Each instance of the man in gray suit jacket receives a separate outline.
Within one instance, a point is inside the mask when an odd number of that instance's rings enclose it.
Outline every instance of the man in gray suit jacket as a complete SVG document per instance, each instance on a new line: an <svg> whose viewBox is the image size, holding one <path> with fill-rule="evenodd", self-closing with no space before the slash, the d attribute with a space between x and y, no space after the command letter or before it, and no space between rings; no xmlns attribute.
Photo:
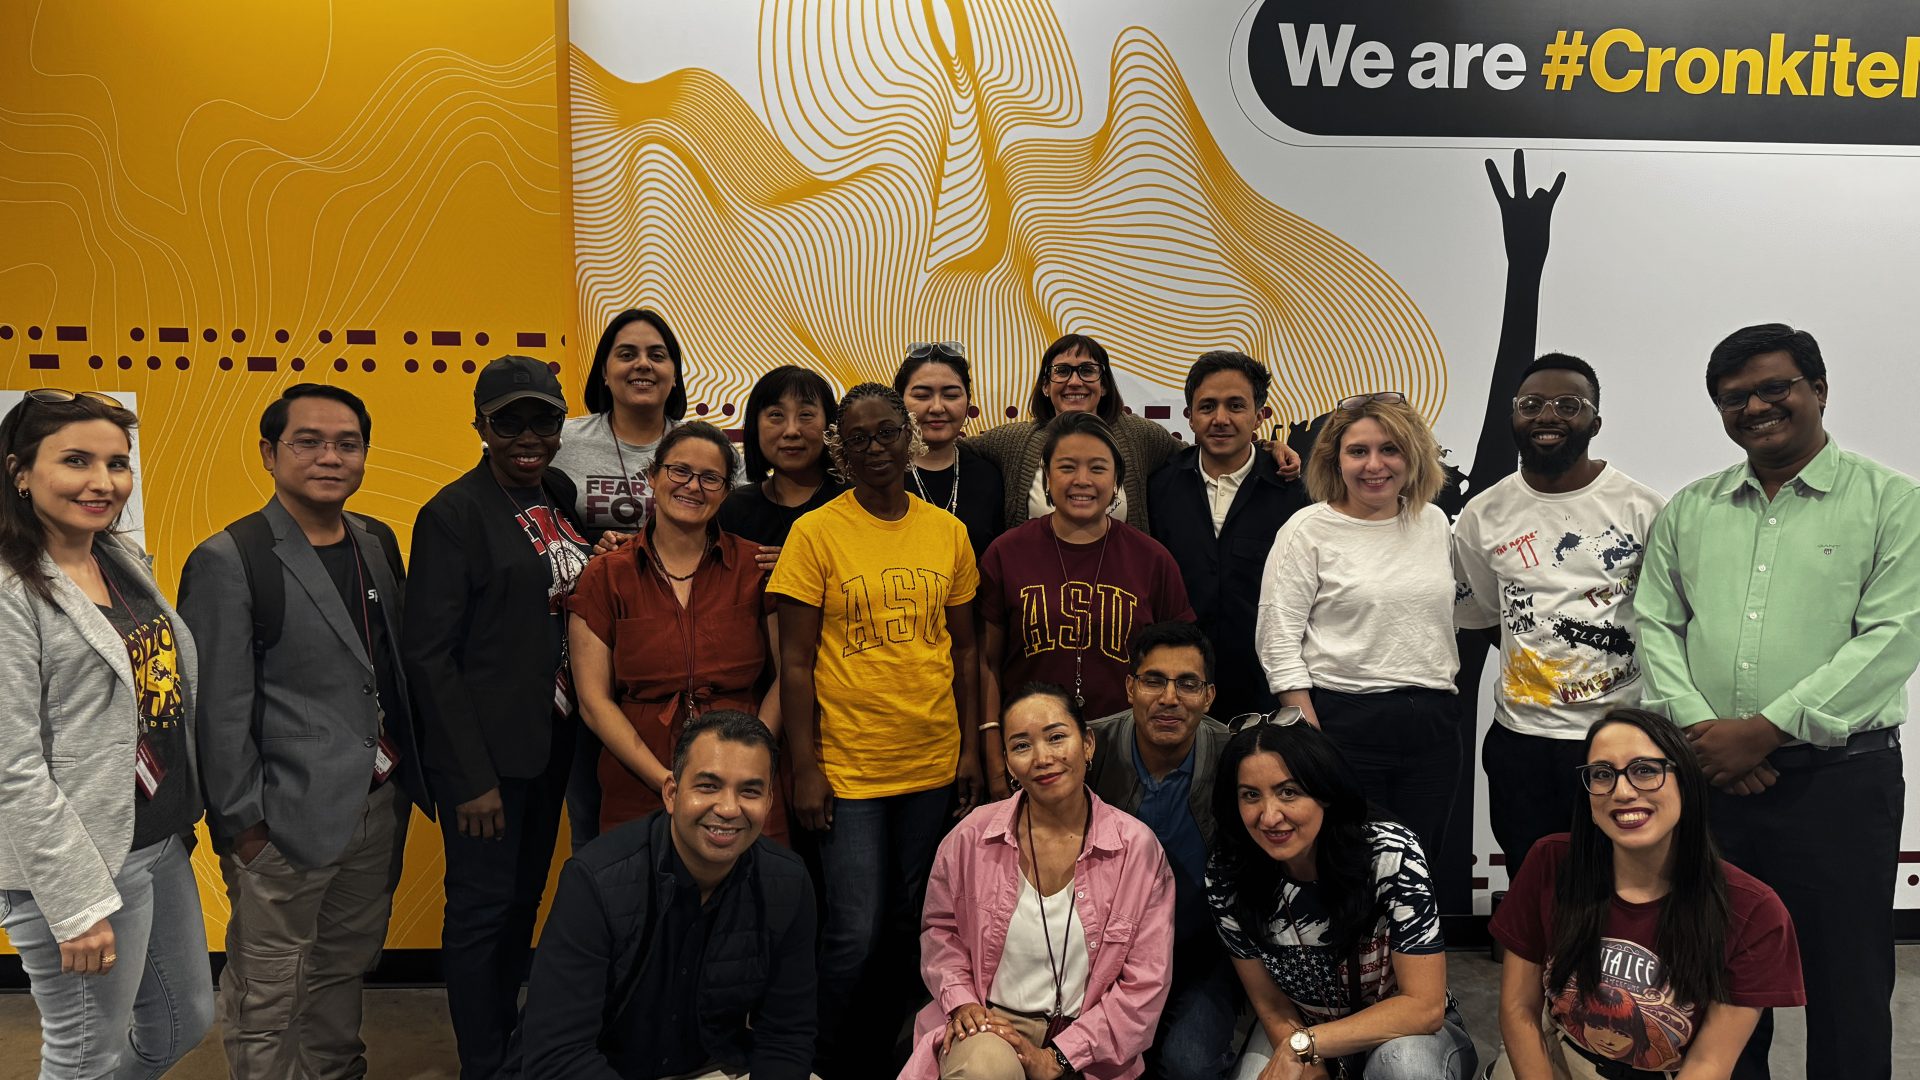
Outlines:
<svg viewBox="0 0 1920 1080"><path fill-rule="evenodd" d="M1141 628L1131 641L1127 692L1132 708L1092 722L1096 748L1086 781L1101 799L1139 818L1153 830L1165 852L1175 880L1175 960L1169 995L1147 1064L1147 1077L1169 1080L1199 1080L1223 1077L1234 1060L1234 1036L1242 995L1232 964L1214 930L1205 897L1205 866L1216 823L1215 783L1233 784L1233 778L1216 778L1215 767L1229 737L1227 727L1206 714L1215 699L1215 653L1204 633L1193 622L1164 621ZM1217 827L1239 827L1238 821L1226 821Z"/></svg>
<svg viewBox="0 0 1920 1080"><path fill-rule="evenodd" d="M260 450L276 491L263 510L200 543L184 566L179 608L201 646L197 738L210 827L232 905L220 991L225 1049L233 1077L361 1077L367 1071L360 1034L362 977L376 962L384 941L412 806L430 809L397 646L401 631L404 579L396 573L398 544L386 525L343 511L364 476L371 424L361 399L337 387L303 384L291 388L262 415Z"/></svg>

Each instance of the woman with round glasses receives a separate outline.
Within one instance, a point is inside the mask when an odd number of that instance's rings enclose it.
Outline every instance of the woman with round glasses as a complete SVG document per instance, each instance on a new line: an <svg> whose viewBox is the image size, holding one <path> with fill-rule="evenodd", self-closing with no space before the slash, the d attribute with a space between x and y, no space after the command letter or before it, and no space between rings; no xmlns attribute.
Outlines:
<svg viewBox="0 0 1920 1080"><path fill-rule="evenodd" d="M780 365L759 378L749 393L743 419L746 482L733 489L719 510L718 528L758 546L756 559L762 569L770 572L793 524L803 515L828 503L846 489L844 483L830 472L825 450L824 433L837 419L834 393L828 382L816 372L794 365Z"/></svg>
<svg viewBox="0 0 1920 1080"><path fill-rule="evenodd" d="M1507 1080L1566 1080L1570 1077L1680 1075L1690 1079L1729 1078L1764 1009L1805 1005L1797 938L1785 907L1768 886L1719 858L1709 830L1707 779L1683 735L1665 717L1624 707L1596 722L1585 737L1585 764L1574 772L1585 803L1572 817L1572 832L1549 836L1537 842L1492 920L1491 931L1505 947L1499 1017L1505 1050L1492 1075Z"/></svg>
<svg viewBox="0 0 1920 1080"><path fill-rule="evenodd" d="M966 530L959 520L907 492L907 464L922 448L911 412L891 388L869 382L852 388L838 405L839 422L826 433L827 447L851 489L796 522L766 588L778 598L782 718L794 761L794 815L817 836L825 880L826 908L818 969L821 1019L819 1059L823 1076L876 1072L873 1032L899 1031L911 1003L913 939L934 851L948 824L956 796L962 813L980 797L973 602L978 577Z"/></svg>
<svg viewBox="0 0 1920 1080"><path fill-rule="evenodd" d="M1067 412L1049 423L1041 454L1050 512L1013 528L992 543L982 561L982 722L990 728L999 721L1002 694L1036 681L1067 686L1077 707L1091 717L1104 717L1128 708L1129 645L1136 629L1170 618L1190 622L1194 617L1178 566L1163 546L1143 532L1108 515L1129 472L1115 436L1095 414ZM997 740L985 739L985 770L995 798L1008 794Z"/></svg>
<svg viewBox="0 0 1920 1080"><path fill-rule="evenodd" d="M943 841L930 878L919 954L925 985L934 998L915 1018L913 1056L900 1076L905 1080L966 1077L981 1080L1060 1080L1077 1074L1093 1080L1126 1080L1139 1074L1167 997L1172 969L1174 893L1173 873L1151 828L1100 799L1086 786L1087 770L1096 750L1088 725L1061 687L1034 683L1011 697L998 738L1022 792L1017 798L977 809Z"/></svg>
<svg viewBox="0 0 1920 1080"><path fill-rule="evenodd" d="M1478 1057L1447 987L1444 946L1426 858L1414 834L1375 811L1334 743L1291 707L1270 716L1240 716L1220 761L1214 791L1216 827L1207 878L1209 903L1257 1018L1256 1031L1235 1072L1236 1080L1323 1080L1328 1077L1374 1080L1461 1080L1474 1074Z"/></svg>
<svg viewBox="0 0 1920 1080"><path fill-rule="evenodd" d="M414 525L401 653L422 728L422 754L438 808L445 853L446 906L441 955L463 1075L490 1075L498 1068L516 1015L518 991L528 969L533 926L551 862L577 726L567 665L565 603L592 550L574 514L576 487L552 464L567 406L560 383L543 361L508 355L486 365L476 380L474 426L485 445L481 462L442 489L423 506Z"/></svg>
<svg viewBox="0 0 1920 1080"><path fill-rule="evenodd" d="M1086 335L1066 334L1044 351L1027 407L1028 419L1012 420L990 429L973 440L973 447L1000 469L1004 480L1006 529L1049 513L1041 457L1046 425L1060 414L1091 412L1107 424L1119 448L1129 479L1120 487L1111 513L1144 533L1148 530L1147 478L1180 447L1166 428L1125 411L1105 348ZM1284 476L1296 475L1300 469L1299 457L1281 443L1272 448Z"/></svg>
<svg viewBox="0 0 1920 1080"><path fill-rule="evenodd" d="M1003 531L1004 489L999 467L981 456L961 436L972 410L970 365L959 342L912 343L892 382L916 420L926 451L914 458L909 468L909 488L916 496L955 515L966 525L976 558L981 557L990 543Z"/></svg>
<svg viewBox="0 0 1920 1080"><path fill-rule="evenodd" d="M133 491L131 444L135 415L103 393L33 389L0 420L0 454L8 483L0 502L0 715L0 921L28 978L40 1020L39 1077L159 1076L198 1044L215 1018L199 892L189 860L192 831L202 814L193 733L197 662L192 637L151 576L150 556L114 529Z"/></svg>
<svg viewBox="0 0 1920 1080"><path fill-rule="evenodd" d="M1282 527L1268 557L1256 621L1255 646L1270 687L1283 704L1298 707L1338 745L1367 795L1417 834L1425 850L1438 850L1462 769L1454 678L1459 665L1454 633L1455 583L1448 518L1433 502L1445 481L1439 446L1424 420L1397 392L1350 397L1327 418L1308 457L1305 481L1315 504L1295 513Z"/></svg>
<svg viewBox="0 0 1920 1080"><path fill-rule="evenodd" d="M736 452L726 435L707 423L692 420L665 434L649 467L648 483L656 495L654 512L633 541L589 563L569 601L572 672L584 721L604 746L598 767L603 831L659 809L674 750L685 724L708 711L727 708L756 715L778 734L778 685L762 695L755 688L769 668L772 641L764 572L755 561L755 545L723 531L714 523L736 467ZM764 831L778 840L786 836L784 816L778 796Z"/></svg>

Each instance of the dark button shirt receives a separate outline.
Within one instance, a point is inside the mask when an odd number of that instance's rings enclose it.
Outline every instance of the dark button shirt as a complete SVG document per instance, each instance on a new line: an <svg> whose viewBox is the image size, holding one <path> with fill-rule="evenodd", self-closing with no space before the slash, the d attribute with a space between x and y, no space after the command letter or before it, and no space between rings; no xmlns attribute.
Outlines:
<svg viewBox="0 0 1920 1080"><path fill-rule="evenodd" d="M658 1059L652 1075L666 1077L698 1072L708 1065L711 1057L701 1042L698 1029L698 985L720 889L703 906L699 887L669 842L659 870L672 876L671 885L662 883L656 901L660 906L654 946L640 990L639 999L665 1003L663 1013L632 1018L651 1027L651 1042Z"/></svg>
<svg viewBox="0 0 1920 1080"><path fill-rule="evenodd" d="M1206 846L1189 804L1196 754L1191 748L1183 762L1162 780L1155 780L1141 760L1136 742L1130 749L1140 785L1140 802L1133 815L1151 828L1162 845L1174 876L1176 893L1175 931L1177 941L1190 940L1194 934L1209 932L1209 917L1203 892L1207 857Z"/></svg>

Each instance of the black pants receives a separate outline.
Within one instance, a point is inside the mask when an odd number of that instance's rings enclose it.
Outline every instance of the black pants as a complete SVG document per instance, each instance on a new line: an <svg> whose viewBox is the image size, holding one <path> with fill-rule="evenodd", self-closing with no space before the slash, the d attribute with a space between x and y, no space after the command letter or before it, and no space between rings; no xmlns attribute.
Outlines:
<svg viewBox="0 0 1920 1080"><path fill-rule="evenodd" d="M1892 919L1904 798L1901 750L1897 748L1858 755L1824 766L1783 769L1775 786L1760 794L1741 797L1714 792L1711 802L1713 830L1727 859L1773 887L1790 913L1797 933L1806 989L1807 1063L1801 1075L1811 1079L1886 1080L1892 1076L1891 998L1896 977ZM1738 1080L1766 1080L1773 1027L1772 1012L1766 1011L1732 1074Z"/></svg>
<svg viewBox="0 0 1920 1080"><path fill-rule="evenodd" d="M504 839L479 839L460 835L454 809L446 806L440 814L446 862L444 880L446 900L440 953L463 1080L489 1080L499 1068L518 1015L518 995L530 969L533 930L555 852L561 809L572 761L571 725L558 724L545 772L536 778L500 778L505 821Z"/></svg>
<svg viewBox="0 0 1920 1080"><path fill-rule="evenodd" d="M1547 738L1514 732L1496 721L1490 727L1482 746L1482 764L1488 780L1488 814L1492 832L1503 853L1508 881L1517 877L1525 855L1541 837L1570 830L1573 813L1586 811L1586 797L1574 770L1583 764L1584 740Z"/></svg>
<svg viewBox="0 0 1920 1080"><path fill-rule="evenodd" d="M1416 833L1430 864L1437 858L1463 770L1457 731L1460 704L1454 692L1415 688L1402 688L1375 693L1353 694L1314 688L1311 700L1323 731L1335 742L1369 799Z"/></svg>

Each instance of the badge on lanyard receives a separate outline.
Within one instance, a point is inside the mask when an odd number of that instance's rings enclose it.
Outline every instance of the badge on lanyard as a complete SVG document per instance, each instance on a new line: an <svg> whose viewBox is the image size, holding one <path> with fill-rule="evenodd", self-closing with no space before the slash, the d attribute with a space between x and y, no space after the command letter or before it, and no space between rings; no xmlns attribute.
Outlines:
<svg viewBox="0 0 1920 1080"><path fill-rule="evenodd" d="M150 743L147 735L143 732L137 740L135 769L137 786L142 796L150 800L154 798L167 773L167 769Z"/></svg>

